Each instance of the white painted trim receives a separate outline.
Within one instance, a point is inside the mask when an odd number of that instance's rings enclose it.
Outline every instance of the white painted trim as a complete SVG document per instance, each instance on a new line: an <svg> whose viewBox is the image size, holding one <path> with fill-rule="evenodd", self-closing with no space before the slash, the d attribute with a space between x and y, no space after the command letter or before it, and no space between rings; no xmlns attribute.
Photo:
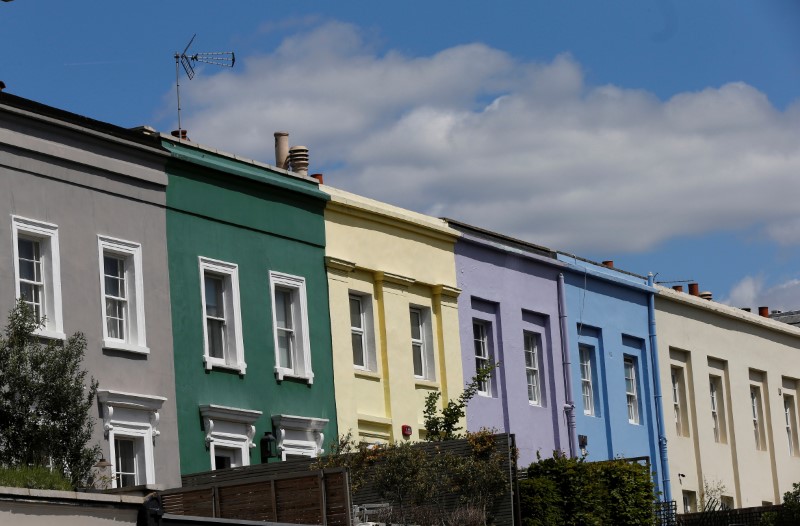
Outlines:
<svg viewBox="0 0 800 526"><path fill-rule="evenodd" d="M240 450L242 466L250 466L250 458L249 449L257 447L254 442L255 430L254 424L262 414L262 411L229 407L211 404L199 406L206 434L205 441L210 453L210 463L211 469L215 469L214 457L216 445ZM222 421L241 425L242 433L221 432L215 429L215 423Z"/></svg>
<svg viewBox="0 0 800 526"><path fill-rule="evenodd" d="M238 271L238 265L205 257L198 256L200 282L202 321L204 344L204 363L207 370L214 368L222 368L235 370L244 375L247 367L244 357ZM206 271L224 277L229 286L231 294L225 298L226 323L228 327L226 342L226 357L222 359L213 357L209 354L207 329L205 315L205 308L206 304L204 278ZM228 314L232 315L232 319L228 320Z"/></svg>
<svg viewBox="0 0 800 526"><path fill-rule="evenodd" d="M322 431L328 423L329 419L280 414L272 417L273 427L277 435L277 450L281 452L281 460L286 460L287 454L315 457L324 453L324 435Z"/></svg>
<svg viewBox="0 0 800 526"><path fill-rule="evenodd" d="M15 297L20 298L20 283L18 253L18 238L20 232L46 242L46 248L47 252L42 271L44 275L45 308L46 326L36 331L37 335L47 338L56 339L66 339L63 326L59 243L58 226L54 224L12 215L12 238L15 279Z"/></svg>
<svg viewBox="0 0 800 526"><path fill-rule="evenodd" d="M109 460L112 464L112 487L116 487L116 480L113 476L116 470L114 465L116 461L114 441L116 437L129 437L138 441L144 455L144 474L137 472L138 477L144 476L144 480L138 479L136 484L155 484L154 457L154 444L156 437L160 435L158 428L160 418L159 411L166 399L165 397L110 390L98 390L97 396L102 408L103 420L103 427L109 443ZM124 420L114 412L116 408L132 410L140 416L134 420Z"/></svg>
<svg viewBox="0 0 800 526"><path fill-rule="evenodd" d="M312 385L314 376L312 369L309 332L307 299L305 278L269 270L270 294L272 305L272 322L274 341L275 366L274 370L277 379L282 380L286 377L294 377L303 379ZM296 328L295 337L296 342L295 353L297 353L298 349L302 351L302 369L298 371L300 359L296 354L293 358L293 368L281 367L279 362L278 347L278 337L277 322L274 302L276 285L294 290L299 301L299 314L295 308L293 322Z"/></svg>
<svg viewBox="0 0 800 526"><path fill-rule="evenodd" d="M98 248L102 328L104 348L119 350L143 354L149 354L146 338L142 253L141 244L98 234ZM126 279L128 307L128 333L126 340L109 338L107 327L105 303L105 290L104 257L106 253L124 257L126 264ZM130 284L132 280L133 286L132 295ZM128 266L132 262L132 269Z"/></svg>

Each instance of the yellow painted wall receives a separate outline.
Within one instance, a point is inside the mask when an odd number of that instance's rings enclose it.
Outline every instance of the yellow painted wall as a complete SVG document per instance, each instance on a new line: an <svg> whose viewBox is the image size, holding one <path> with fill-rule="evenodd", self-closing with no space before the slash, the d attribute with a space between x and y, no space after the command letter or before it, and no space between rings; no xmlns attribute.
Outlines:
<svg viewBox="0 0 800 526"><path fill-rule="evenodd" d="M736 507L760 506L763 502L780 503L784 492L791 490L792 483L800 480L800 452L796 430L794 434L794 454L790 455L784 415L784 396L793 396L795 416L798 414L798 390L800 386L800 329L714 302L659 287L656 299L656 315L661 377L672 494L682 511L682 491L694 491L699 499L705 484L724 484ZM717 396L723 404L724 434L718 443L715 439L711 407L710 380L711 375L719 377L723 392ZM750 397L750 385L760 386L765 443L762 450L757 449ZM686 399L681 435L673 415L672 368L684 375L682 392Z"/></svg>
<svg viewBox="0 0 800 526"><path fill-rule="evenodd" d="M411 440L424 438L423 413L425 395L439 389L445 398L456 398L463 390L460 345L456 302L459 292L456 288L454 246L458 233L440 220L325 186L320 187L333 197L325 212L327 257L337 413L340 434L351 430L354 438L372 442L402 440L401 426L412 426ZM371 370L354 368L349 311L349 294L356 294L368 299L372 322L367 339L373 341L376 366ZM429 313L430 339L425 342L432 350L433 372L430 380L416 379L413 370L410 315L410 307L418 307Z"/></svg>

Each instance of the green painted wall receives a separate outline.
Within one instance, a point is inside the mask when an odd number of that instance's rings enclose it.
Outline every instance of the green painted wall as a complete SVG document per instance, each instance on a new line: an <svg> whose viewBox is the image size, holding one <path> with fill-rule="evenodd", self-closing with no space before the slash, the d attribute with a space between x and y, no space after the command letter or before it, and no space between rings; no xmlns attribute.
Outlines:
<svg viewBox="0 0 800 526"><path fill-rule="evenodd" d="M327 418L331 420L324 431L326 444L337 436L327 284L324 261L324 228L323 213L327 196L316 189L316 185L226 159L215 158L207 153L200 154L187 147L165 143L174 155L167 167L169 182L167 194L167 230L173 322L174 349L181 469L183 474L209 470L211 466L199 409L201 404L215 404L263 411L256 425L256 445L265 431L272 429L271 415L282 414ZM219 369L206 371L204 365L203 318L198 255L238 264L239 275L244 357L247 366L246 375ZM306 280L308 315L314 384L291 379L278 382L274 374L275 361L270 290L268 274L272 270L302 276ZM250 450L250 464L260 463L260 446Z"/></svg>

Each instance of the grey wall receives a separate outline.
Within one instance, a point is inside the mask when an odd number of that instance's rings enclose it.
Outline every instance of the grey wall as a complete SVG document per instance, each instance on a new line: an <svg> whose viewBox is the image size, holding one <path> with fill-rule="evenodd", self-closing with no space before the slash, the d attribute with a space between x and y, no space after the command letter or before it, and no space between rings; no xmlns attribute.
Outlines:
<svg viewBox="0 0 800 526"><path fill-rule="evenodd" d="M86 335L88 346L83 367L101 383L99 388L168 398L160 412L159 437L154 441L155 483L170 487L180 485L172 346L171 319L166 244L165 209L166 178L163 167L166 157L157 150L55 120L34 116L0 102L0 322L5 325L6 315L15 301L14 270L11 215L17 215L56 224L59 233L64 331L68 336L79 330ZM150 353L146 355L102 349L102 309L98 255L98 234L141 243L142 251L146 337ZM101 445L107 459L109 450L98 405L93 442Z"/></svg>

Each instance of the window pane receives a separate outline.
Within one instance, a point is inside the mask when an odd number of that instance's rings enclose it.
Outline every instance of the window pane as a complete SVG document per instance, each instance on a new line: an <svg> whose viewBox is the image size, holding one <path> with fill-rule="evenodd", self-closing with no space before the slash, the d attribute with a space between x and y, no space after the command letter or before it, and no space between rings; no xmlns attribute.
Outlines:
<svg viewBox="0 0 800 526"><path fill-rule="evenodd" d="M412 347L413 354L413 358L414 376L423 376L424 372L423 369L423 365L422 346L417 344L413 344Z"/></svg>
<svg viewBox="0 0 800 526"><path fill-rule="evenodd" d="M360 299L351 297L349 301L350 311L351 327L356 328L363 328L362 323L362 308Z"/></svg>
<svg viewBox="0 0 800 526"><path fill-rule="evenodd" d="M280 367L291 369L292 367L292 333L279 329L278 332L278 343L279 363Z"/></svg>
<svg viewBox="0 0 800 526"><path fill-rule="evenodd" d="M352 341L353 357L354 365L361 366L363 367L365 365L364 361L363 342L363 335L356 333L352 333Z"/></svg>
<svg viewBox="0 0 800 526"><path fill-rule="evenodd" d="M206 318L208 343L210 356L216 358L224 358L225 350L225 340L224 336L225 324L223 320L218 320L210 318Z"/></svg>
<svg viewBox="0 0 800 526"><path fill-rule="evenodd" d="M225 318L223 296L223 280L219 278L211 276L205 276L204 282L205 286L206 315L218 318Z"/></svg>
<svg viewBox="0 0 800 526"><path fill-rule="evenodd" d="M109 256L104 256L105 290L106 295L122 298L126 297L124 274L124 260Z"/></svg>
<svg viewBox="0 0 800 526"><path fill-rule="evenodd" d="M123 301L107 298L106 299L106 318L108 338L123 339L125 335L124 320L124 311L125 305Z"/></svg>
<svg viewBox="0 0 800 526"><path fill-rule="evenodd" d="M412 339L417 340L421 340L421 319L419 311L411 310L410 313Z"/></svg>
<svg viewBox="0 0 800 526"><path fill-rule="evenodd" d="M118 487L126 487L136 485L136 465L134 441L130 439L115 439L115 466L116 472L115 474Z"/></svg>
<svg viewBox="0 0 800 526"><path fill-rule="evenodd" d="M275 291L275 296L276 322L278 327L290 329L293 327L291 311L291 292L287 290L276 288Z"/></svg>

